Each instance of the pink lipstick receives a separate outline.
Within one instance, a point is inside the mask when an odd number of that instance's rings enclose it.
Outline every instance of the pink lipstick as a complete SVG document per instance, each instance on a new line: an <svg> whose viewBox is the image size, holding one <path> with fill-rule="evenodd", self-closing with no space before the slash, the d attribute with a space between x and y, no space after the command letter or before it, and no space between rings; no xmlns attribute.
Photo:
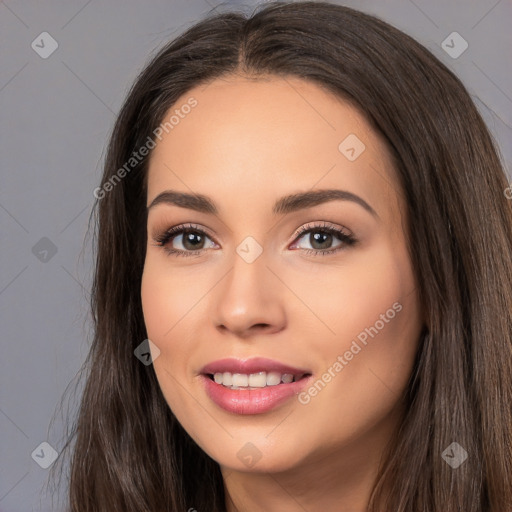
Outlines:
<svg viewBox="0 0 512 512"><path fill-rule="evenodd" d="M303 368L298 368L269 359L257 357L245 360L231 358L219 360L208 364L201 369L201 377L207 394L218 406L227 411L238 414L259 414L272 410L301 392L311 380L311 371Z"/></svg>

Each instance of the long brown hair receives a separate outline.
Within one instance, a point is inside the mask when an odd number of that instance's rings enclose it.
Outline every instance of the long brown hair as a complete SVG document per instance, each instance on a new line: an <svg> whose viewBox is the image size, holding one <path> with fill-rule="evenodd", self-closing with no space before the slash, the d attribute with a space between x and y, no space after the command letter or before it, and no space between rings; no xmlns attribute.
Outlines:
<svg viewBox="0 0 512 512"><path fill-rule="evenodd" d="M160 390L152 365L145 366L134 355L134 349L147 337L141 307L140 288L146 248L146 176L148 156L116 180L112 178L146 142L180 96L196 86L233 73L251 76L292 76L308 80L354 105L384 138L395 161L396 173L407 205L408 243L426 322L410 383L403 398L408 410L380 468L369 509L374 512L506 512L512 510L512 207L504 193L508 185L496 145L461 81L418 42L388 24L372 16L331 3L309 2L266 2L249 17L241 12L212 13L165 46L149 63L130 90L113 128L93 217L97 228L96 263L91 302L94 336L85 367L87 378L78 414L65 450L73 448L69 484L69 504L71 512L116 511L225 511L224 490L219 465L197 446L173 415ZM443 460L442 452L455 441L468 453L468 459L455 470Z"/></svg>

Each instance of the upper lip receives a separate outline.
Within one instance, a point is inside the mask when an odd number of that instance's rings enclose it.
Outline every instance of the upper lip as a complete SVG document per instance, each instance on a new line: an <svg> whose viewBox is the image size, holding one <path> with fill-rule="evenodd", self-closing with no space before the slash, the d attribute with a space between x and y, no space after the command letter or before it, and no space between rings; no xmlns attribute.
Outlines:
<svg viewBox="0 0 512 512"><path fill-rule="evenodd" d="M211 374L227 372L232 373L251 374L261 372L267 372L274 371L283 374L302 375L312 373L306 369L293 367L270 359L259 357L244 359L228 358L217 360L208 364L201 369L201 374Z"/></svg>

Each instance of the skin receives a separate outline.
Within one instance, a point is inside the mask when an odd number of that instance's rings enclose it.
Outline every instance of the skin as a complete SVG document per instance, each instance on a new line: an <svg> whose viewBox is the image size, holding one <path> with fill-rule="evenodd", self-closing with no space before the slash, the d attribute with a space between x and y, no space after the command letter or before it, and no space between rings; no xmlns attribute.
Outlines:
<svg viewBox="0 0 512 512"><path fill-rule="evenodd" d="M235 74L189 91L178 100L166 117L193 95L199 104L156 144L149 166L147 204L165 189L207 195L219 206L217 216L161 202L148 211L148 241L141 293L148 338L161 350L154 362L154 370L168 405L194 441L222 467L228 511L323 511L360 512L365 511L383 450L404 413L399 397L408 385L423 320L415 279L405 237L407 221L390 154L381 138L351 105L314 84L295 78L268 77L257 80ZM224 357L266 357L310 371L317 380L327 371L367 327L373 326L397 302L403 308L363 347L306 405L293 398L267 413L241 416L219 408L205 393L199 375L203 365ZM272 204L284 195L320 189L343 189L359 196L377 212L375 217L354 201L335 200L284 215L272 215ZM154 239L167 229L185 223L194 223L209 233L199 256L179 257L168 253ZM337 252L313 255L305 251L335 250L342 242L335 236L322 247L312 237L323 223L350 231L358 242ZM249 235L262 247L263 253L250 265L236 253L236 247ZM357 159L350 162L337 147L350 134L354 134L367 146ZM262 457L250 468L236 454L250 441ZM179 233L166 247L192 252ZM301 226L313 227L313 231L295 237Z"/></svg>

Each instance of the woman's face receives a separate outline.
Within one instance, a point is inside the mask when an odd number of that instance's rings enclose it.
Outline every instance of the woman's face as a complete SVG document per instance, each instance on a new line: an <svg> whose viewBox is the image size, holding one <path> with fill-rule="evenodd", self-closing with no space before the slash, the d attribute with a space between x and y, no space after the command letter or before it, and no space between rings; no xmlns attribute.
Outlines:
<svg viewBox="0 0 512 512"><path fill-rule="evenodd" d="M382 140L353 107L315 85L296 78L271 78L257 81L231 76L194 89L182 96L165 117L177 116L154 148L148 171L148 243L141 290L144 316L148 337L160 351L152 363L164 396L175 416L197 444L224 468L243 471L282 471L331 459L342 465L376 459L403 411L397 404L410 376L422 323L416 284L405 240L407 219L389 154ZM167 229L182 226L190 232L176 232L159 244ZM204 367L225 358L234 358L234 367L222 362L215 369ZM273 361L255 361L254 367L243 364L256 357ZM283 374L292 374L297 382L288 383ZM218 373L216 382L203 373ZM228 389L230 379L239 389ZM199 194L204 200L185 199ZM206 208L204 197L215 207Z"/></svg>

